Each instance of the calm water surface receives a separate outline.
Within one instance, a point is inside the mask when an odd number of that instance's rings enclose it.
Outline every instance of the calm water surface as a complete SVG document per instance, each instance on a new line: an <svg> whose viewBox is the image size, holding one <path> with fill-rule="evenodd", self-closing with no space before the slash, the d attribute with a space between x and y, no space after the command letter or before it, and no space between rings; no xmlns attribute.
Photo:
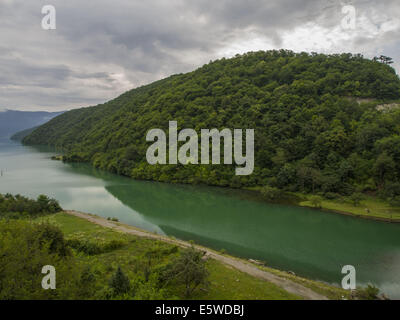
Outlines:
<svg viewBox="0 0 400 320"><path fill-rule="evenodd" d="M141 182L107 173L83 164L65 164L49 159L54 153L45 149L21 146L20 144L3 141L0 145L0 169L4 171L0 179L0 193L17 193L34 197L40 194L46 194L59 200L64 208L93 213L106 217L116 217L122 222L154 232L173 236L186 240L193 240L197 243L216 249L224 249L231 254L264 261L270 266L308 277L339 285L342 279L341 270L343 265L352 265L356 267L358 284L374 283L392 298L400 299L400 225L382 223L315 211L310 209L281 205L274 205L251 199L242 192L216 188L174 185L151 182Z"/></svg>

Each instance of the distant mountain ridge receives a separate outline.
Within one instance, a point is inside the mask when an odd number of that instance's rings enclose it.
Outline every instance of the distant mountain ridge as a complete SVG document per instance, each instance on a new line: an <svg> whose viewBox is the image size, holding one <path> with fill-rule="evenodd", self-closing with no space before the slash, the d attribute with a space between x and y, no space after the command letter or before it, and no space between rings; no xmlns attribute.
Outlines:
<svg viewBox="0 0 400 320"><path fill-rule="evenodd" d="M22 111L10 110L0 111L0 138L10 138L14 134L18 132L42 125L43 124L64 112L51 112L37 111L39 112L31 111Z"/></svg>

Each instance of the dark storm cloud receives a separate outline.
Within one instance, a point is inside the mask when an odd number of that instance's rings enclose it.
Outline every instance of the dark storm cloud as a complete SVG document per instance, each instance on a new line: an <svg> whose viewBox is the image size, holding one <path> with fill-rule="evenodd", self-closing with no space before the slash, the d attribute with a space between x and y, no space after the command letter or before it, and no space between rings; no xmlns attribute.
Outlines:
<svg viewBox="0 0 400 320"><path fill-rule="evenodd" d="M32 108L65 109L103 102L133 87L147 83L175 73L189 71L213 59L249 50L279 48L333 52L353 51L371 55L388 52L392 53L396 61L400 59L398 42L400 29L398 17L400 16L398 0L381 1L377 3L371 0L346 1L332 0L240 0L167 0L136 1L130 0L45 1L0 0L0 107L27 109ZM353 4L357 10L357 30L347 35L340 30L340 24L343 17L341 10L344 4ZM45 31L41 29L41 6L50 3L55 6L57 13L57 30Z"/></svg>

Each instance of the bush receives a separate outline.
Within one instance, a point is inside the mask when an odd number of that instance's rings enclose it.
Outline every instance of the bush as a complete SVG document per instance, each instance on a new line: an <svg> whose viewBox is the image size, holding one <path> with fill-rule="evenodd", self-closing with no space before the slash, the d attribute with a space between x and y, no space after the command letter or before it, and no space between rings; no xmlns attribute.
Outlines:
<svg viewBox="0 0 400 320"><path fill-rule="evenodd" d="M395 197L400 196L400 183L396 182L387 182L382 190L379 191L379 196L384 199L390 199Z"/></svg>
<svg viewBox="0 0 400 320"><path fill-rule="evenodd" d="M367 284L369 285L365 288L359 288L356 293L357 297L362 300L377 300L380 290L374 286L370 284Z"/></svg>
<svg viewBox="0 0 400 320"><path fill-rule="evenodd" d="M0 194L0 216L11 219L17 219L27 217L34 217L45 214L51 214L63 211L57 200L51 199L44 195L40 195L36 200L31 199L18 195L12 196L14 195L8 194L4 195Z"/></svg>
<svg viewBox="0 0 400 320"><path fill-rule="evenodd" d="M390 201L390 205L396 207L400 207L400 196L395 196L397 197L393 197Z"/></svg>
<svg viewBox="0 0 400 320"><path fill-rule="evenodd" d="M273 187L267 186L265 186L261 188L260 192L264 198L268 200L273 201L279 200L280 197L282 192L278 189Z"/></svg>
<svg viewBox="0 0 400 320"><path fill-rule="evenodd" d="M54 213L62 211L62 209L58 202L56 200L48 198L46 195L41 195L37 198L37 202L42 212Z"/></svg>
<svg viewBox="0 0 400 320"><path fill-rule="evenodd" d="M90 266L86 266L83 270L80 276L79 282L80 286L80 295L86 298L86 297L90 297L95 295L96 291L95 285L96 283L96 276L92 271Z"/></svg>
<svg viewBox="0 0 400 320"><path fill-rule="evenodd" d="M126 245L125 241L119 240L113 240L106 242L97 241L97 242L92 241L85 239L73 238L66 241L68 246L78 251L88 255L95 255L104 253L112 251L120 248Z"/></svg>
<svg viewBox="0 0 400 320"><path fill-rule="evenodd" d="M310 199L311 204L315 207L317 208L321 208L322 204L322 198L319 196L312 196Z"/></svg>
<svg viewBox="0 0 400 320"><path fill-rule="evenodd" d="M13 220L9 221L0 221L0 258L0 292L0 300L38 300L61 299L67 300L83 298L79 294L79 283L80 267L72 255L61 256L65 248L62 244L62 236L55 229L36 225L22 220ZM49 264L55 267L56 271L57 290L43 290L41 284L43 277L41 271L44 266ZM38 234L40 238L37 239Z"/></svg>
<svg viewBox="0 0 400 320"><path fill-rule="evenodd" d="M324 194L324 197L329 200L335 200L340 198L340 195L336 193L330 192L328 192Z"/></svg>
<svg viewBox="0 0 400 320"><path fill-rule="evenodd" d="M103 251L111 251L116 250L126 245L126 243L124 241L120 240L112 240L108 242L106 242L103 246Z"/></svg>
<svg viewBox="0 0 400 320"><path fill-rule="evenodd" d="M67 243L64 238L62 231L57 227L48 223L42 223L34 226L34 231L32 237L32 241L37 241L42 248L47 243L49 251L52 254L57 254L63 257L71 255L70 249L68 247Z"/></svg>
<svg viewBox="0 0 400 320"><path fill-rule="evenodd" d="M351 195L349 199L350 199L350 200L356 208L364 198L364 195L360 193L355 193Z"/></svg>

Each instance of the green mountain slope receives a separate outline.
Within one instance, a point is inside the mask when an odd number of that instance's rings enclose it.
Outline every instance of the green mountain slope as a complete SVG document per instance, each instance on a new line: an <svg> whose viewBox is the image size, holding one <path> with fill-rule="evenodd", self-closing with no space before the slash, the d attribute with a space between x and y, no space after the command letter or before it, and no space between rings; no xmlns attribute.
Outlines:
<svg viewBox="0 0 400 320"><path fill-rule="evenodd" d="M46 144L64 148L67 152L66 161L87 161L100 168L139 179L239 187L247 186L268 185L294 191L316 192L351 194L358 188L366 190L392 190L400 195L400 113L398 109L378 111L377 104L384 101L392 101L400 98L400 81L394 70L389 66L352 54L330 55L299 53L283 50L251 53L212 62L191 73L176 75L143 87L132 90L103 105L71 111L61 115L40 127L23 140L27 144ZM202 129L245 128L255 128L255 172L250 176L239 177L234 175L234 166L216 166L148 165L145 158L146 150L151 145L144 140L149 129L157 128L168 129L168 121L178 121L178 129L193 128L198 132Z"/></svg>
<svg viewBox="0 0 400 320"><path fill-rule="evenodd" d="M31 128L20 131L11 136L10 139L14 141L22 141L25 137L29 135L35 130L39 127L37 126L32 128Z"/></svg>

